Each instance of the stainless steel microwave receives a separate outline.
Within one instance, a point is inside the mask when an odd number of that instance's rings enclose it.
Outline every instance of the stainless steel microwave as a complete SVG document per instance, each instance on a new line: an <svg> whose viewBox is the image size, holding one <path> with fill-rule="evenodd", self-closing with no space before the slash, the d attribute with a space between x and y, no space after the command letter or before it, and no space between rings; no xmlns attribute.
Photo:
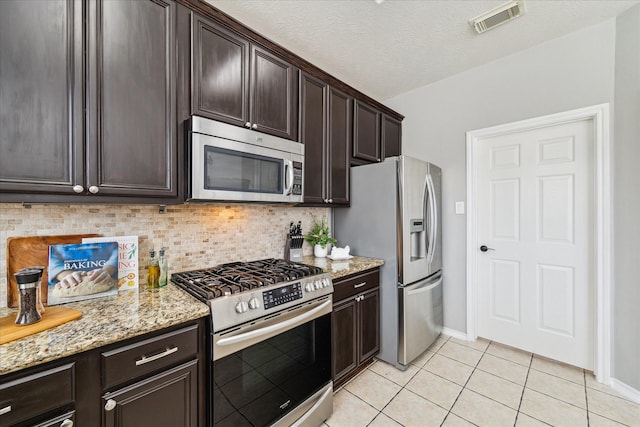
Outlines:
<svg viewBox="0 0 640 427"><path fill-rule="evenodd" d="M270 203L299 203L303 201L304 144L197 116L192 116L189 127L190 177L186 202L231 201L261 202Z"/></svg>

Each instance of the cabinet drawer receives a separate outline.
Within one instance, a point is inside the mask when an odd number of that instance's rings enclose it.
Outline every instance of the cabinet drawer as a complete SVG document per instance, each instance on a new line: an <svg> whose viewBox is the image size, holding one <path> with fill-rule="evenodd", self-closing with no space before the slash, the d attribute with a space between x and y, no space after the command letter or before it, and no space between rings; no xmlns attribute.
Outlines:
<svg viewBox="0 0 640 427"><path fill-rule="evenodd" d="M336 302L373 288L379 286L379 270L375 270L373 271L367 272L348 279L338 281L334 283L334 288L333 301Z"/></svg>
<svg viewBox="0 0 640 427"><path fill-rule="evenodd" d="M187 327L110 351L101 353L103 381L103 389L107 389L167 367L190 358L194 358L198 351L198 324Z"/></svg>
<svg viewBox="0 0 640 427"><path fill-rule="evenodd" d="M0 384L0 425L7 426L33 418L45 413L70 404L75 400L74 388L75 365L71 363L62 366L22 377L15 380Z"/></svg>

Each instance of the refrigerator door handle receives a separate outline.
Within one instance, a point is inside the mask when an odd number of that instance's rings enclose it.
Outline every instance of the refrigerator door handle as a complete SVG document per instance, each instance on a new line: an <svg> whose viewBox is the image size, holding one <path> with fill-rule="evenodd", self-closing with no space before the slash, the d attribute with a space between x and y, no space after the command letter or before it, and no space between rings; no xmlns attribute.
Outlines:
<svg viewBox="0 0 640 427"><path fill-rule="evenodd" d="M429 193L430 201L429 206L431 211L429 216L429 220L430 220L428 225L429 229L428 235L430 252L428 253L429 259L429 264L431 264L435 255L435 249L438 236L437 223L438 225L437 211L438 213L437 203L433 181L431 174L427 175L427 181L429 188Z"/></svg>
<svg viewBox="0 0 640 427"><path fill-rule="evenodd" d="M431 228L430 224L431 220L431 191L430 187L429 182L430 175L428 173L425 177L424 191L423 196L423 216L425 223L425 259L428 265L430 262L430 257L431 243L430 245L431 237Z"/></svg>
<svg viewBox="0 0 640 427"><path fill-rule="evenodd" d="M443 279L441 275L433 281L422 282L415 285L405 287L405 291L407 296L412 296L426 292L430 291L442 283Z"/></svg>

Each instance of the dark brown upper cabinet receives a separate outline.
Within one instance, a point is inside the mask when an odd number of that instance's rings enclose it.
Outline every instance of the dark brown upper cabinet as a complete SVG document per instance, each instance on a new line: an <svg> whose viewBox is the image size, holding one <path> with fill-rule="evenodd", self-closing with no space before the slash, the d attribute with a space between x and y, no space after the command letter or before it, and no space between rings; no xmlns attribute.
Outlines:
<svg viewBox="0 0 640 427"><path fill-rule="evenodd" d="M402 127L401 122L385 114L382 114L381 123L381 151L383 155L383 160L388 157L399 156L401 153L401 147Z"/></svg>
<svg viewBox="0 0 640 427"><path fill-rule="evenodd" d="M354 105L353 146L352 155L353 159L368 162L377 162L381 161L380 137L380 122L381 112L375 108L356 99Z"/></svg>
<svg viewBox="0 0 640 427"><path fill-rule="evenodd" d="M44 0L36 3L14 0L0 2L0 14L12 17L1 25L0 82L3 88L1 107L0 201L47 202L102 202L171 203L179 201L178 187L179 171L175 108L176 100L175 72L176 68L175 35L176 5L172 0L104 1ZM85 15L87 19L86 30L83 23ZM5 96L4 89L12 92Z"/></svg>
<svg viewBox="0 0 640 427"><path fill-rule="evenodd" d="M210 20L193 13L192 23L193 29L193 49L192 113L202 116L297 141L297 93L298 71L293 65L264 48Z"/></svg>
<svg viewBox="0 0 640 427"><path fill-rule="evenodd" d="M304 204L311 205L349 205L349 151L351 131L351 98L345 94L331 87L326 83L303 72L300 79L300 140L305 146Z"/></svg>
<svg viewBox="0 0 640 427"><path fill-rule="evenodd" d="M84 185L83 100L83 8L81 3L67 0L43 0L36 2L26 2L19 0L0 1L0 14L3 18L0 30L0 82L2 89L0 104L0 201L20 201L19 199L4 200L12 196L5 192L20 193L38 192L43 193L73 194L74 185Z"/></svg>

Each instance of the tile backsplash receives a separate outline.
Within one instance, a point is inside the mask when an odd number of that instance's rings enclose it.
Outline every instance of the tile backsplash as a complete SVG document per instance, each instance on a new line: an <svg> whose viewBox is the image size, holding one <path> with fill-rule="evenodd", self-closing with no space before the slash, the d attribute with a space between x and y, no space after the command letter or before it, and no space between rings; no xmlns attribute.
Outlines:
<svg viewBox="0 0 640 427"><path fill-rule="evenodd" d="M202 268L226 262L252 260L271 257L282 258L285 240L290 221L302 221L303 233L309 232L314 217L328 219L329 209L253 204L219 204L166 206L166 213L159 213L158 205L36 205L26 208L19 204L6 204L0 204L0 307L7 306L6 241L9 237L24 236L96 233L104 236L137 235L139 239L140 286L146 285L146 268L149 250L166 246L170 272ZM305 256L313 253L313 248L306 241L303 248Z"/></svg>

